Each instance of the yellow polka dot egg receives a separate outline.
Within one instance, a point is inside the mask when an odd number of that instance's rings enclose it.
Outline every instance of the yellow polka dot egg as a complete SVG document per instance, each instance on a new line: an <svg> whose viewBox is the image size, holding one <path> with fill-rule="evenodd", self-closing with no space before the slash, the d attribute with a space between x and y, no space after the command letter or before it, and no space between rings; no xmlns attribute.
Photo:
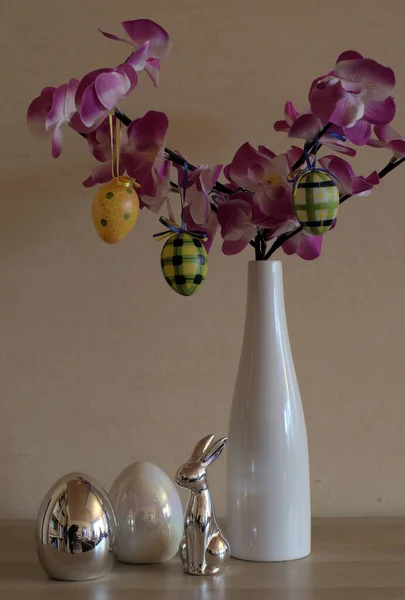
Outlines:
<svg viewBox="0 0 405 600"><path fill-rule="evenodd" d="M135 224L137 220L139 212L139 200L138 195L134 188L134 183L129 178L122 176L113 179L99 188L94 198L92 206L92 218L94 226L100 238L105 242L111 244L117 243L126 237Z"/></svg>

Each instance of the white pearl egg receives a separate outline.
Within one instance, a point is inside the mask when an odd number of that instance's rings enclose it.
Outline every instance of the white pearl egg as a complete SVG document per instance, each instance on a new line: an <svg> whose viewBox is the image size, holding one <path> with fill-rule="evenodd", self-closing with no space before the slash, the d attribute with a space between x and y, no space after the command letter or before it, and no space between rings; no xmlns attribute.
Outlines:
<svg viewBox="0 0 405 600"><path fill-rule="evenodd" d="M162 469L150 462L139 461L130 465L117 477L112 486L109 495L115 511L118 528L117 533L117 557L120 562L141 564L165 562L172 559L177 552L184 528L183 519L183 509L180 497L174 483Z"/></svg>

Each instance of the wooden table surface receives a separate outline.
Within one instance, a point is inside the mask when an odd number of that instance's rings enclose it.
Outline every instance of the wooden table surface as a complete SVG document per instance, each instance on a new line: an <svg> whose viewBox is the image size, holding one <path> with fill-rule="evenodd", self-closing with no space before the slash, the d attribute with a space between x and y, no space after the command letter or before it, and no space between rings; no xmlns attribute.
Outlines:
<svg viewBox="0 0 405 600"><path fill-rule="evenodd" d="M194 577L183 574L178 557L168 563L148 566L131 566L117 563L110 575L97 581L80 583L50 581L42 571L36 558L32 522L0 522L0 600L123 600L194 600L198 599L271 600L405 600L405 518L358 518L314 519L313 524L313 550L310 556L301 560L284 563L252 563L231 559L222 574L214 577Z"/></svg>

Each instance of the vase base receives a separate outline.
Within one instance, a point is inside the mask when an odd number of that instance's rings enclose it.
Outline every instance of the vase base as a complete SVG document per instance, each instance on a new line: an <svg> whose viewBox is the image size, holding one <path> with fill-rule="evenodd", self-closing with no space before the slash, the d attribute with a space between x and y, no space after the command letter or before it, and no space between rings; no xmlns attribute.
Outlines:
<svg viewBox="0 0 405 600"><path fill-rule="evenodd" d="M257 556L247 555L242 552L233 554L231 547L231 557L238 560L252 562L286 562L304 559L311 554L311 549L305 553L301 553L297 555L283 556L261 557Z"/></svg>

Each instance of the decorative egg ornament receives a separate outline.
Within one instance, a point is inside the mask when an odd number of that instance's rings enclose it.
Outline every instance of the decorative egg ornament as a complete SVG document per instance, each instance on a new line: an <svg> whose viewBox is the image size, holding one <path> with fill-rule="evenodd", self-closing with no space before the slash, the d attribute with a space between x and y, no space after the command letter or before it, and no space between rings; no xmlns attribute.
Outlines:
<svg viewBox="0 0 405 600"><path fill-rule="evenodd" d="M93 201L92 208L92 218L94 226L100 238L106 243L113 244L118 242L125 238L135 224L137 220L139 212L139 200L138 195L134 188L135 182L128 177L122 176L113 179L99 188Z"/></svg>
<svg viewBox="0 0 405 600"><path fill-rule="evenodd" d="M161 256L161 266L162 272L167 282L171 288L179 294L185 296L190 296L195 293L206 278L208 267L208 256L201 240L189 233L185 232L179 232L169 237L162 249Z"/></svg>
<svg viewBox="0 0 405 600"><path fill-rule="evenodd" d="M54 483L45 496L38 513L35 532L37 556L42 567L49 577L53 579L69 581L85 581L99 578L108 574L114 565L116 550L116 520L114 510L107 493L100 484L85 474L77 472L67 474Z"/></svg>
<svg viewBox="0 0 405 600"><path fill-rule="evenodd" d="M315 236L321 235L327 232L332 226L335 220L339 206L339 188L335 179L329 172L321 169L312 169L303 171L297 178L294 185L292 202L295 215L297 219L305 231Z"/></svg>
<svg viewBox="0 0 405 600"><path fill-rule="evenodd" d="M148 462L140 461L130 465L119 474L112 486L110 492L110 498L114 508L117 520L117 557L119 561L127 563L142 564L166 562L174 557L178 550L184 528L182 503L178 492L174 483L166 473L155 464Z"/></svg>

